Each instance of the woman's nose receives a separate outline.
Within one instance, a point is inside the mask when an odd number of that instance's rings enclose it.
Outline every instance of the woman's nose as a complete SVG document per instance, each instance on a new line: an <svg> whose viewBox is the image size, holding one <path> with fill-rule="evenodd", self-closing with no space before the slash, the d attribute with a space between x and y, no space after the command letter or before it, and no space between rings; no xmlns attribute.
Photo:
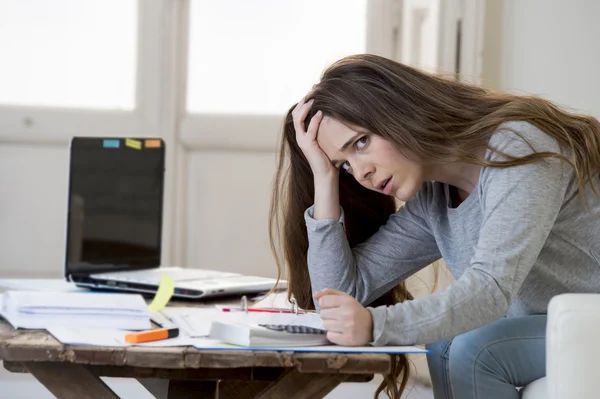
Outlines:
<svg viewBox="0 0 600 399"><path fill-rule="evenodd" d="M371 178L373 174L375 169L372 163L363 161L358 161L360 162L355 162L355 166L353 167L355 174L354 172L355 177L359 182L367 180Z"/></svg>

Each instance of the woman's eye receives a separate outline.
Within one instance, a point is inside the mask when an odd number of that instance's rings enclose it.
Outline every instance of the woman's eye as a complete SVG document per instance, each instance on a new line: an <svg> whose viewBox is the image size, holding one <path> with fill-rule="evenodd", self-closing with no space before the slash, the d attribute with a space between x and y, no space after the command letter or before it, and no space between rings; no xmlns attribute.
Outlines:
<svg viewBox="0 0 600 399"><path fill-rule="evenodd" d="M350 169L350 165L348 161L344 161L346 162L342 163L341 168L343 171L348 172Z"/></svg>
<svg viewBox="0 0 600 399"><path fill-rule="evenodd" d="M367 145L368 139L368 137L366 136L364 136L358 140L357 141L355 144L357 149L359 150L363 148Z"/></svg>

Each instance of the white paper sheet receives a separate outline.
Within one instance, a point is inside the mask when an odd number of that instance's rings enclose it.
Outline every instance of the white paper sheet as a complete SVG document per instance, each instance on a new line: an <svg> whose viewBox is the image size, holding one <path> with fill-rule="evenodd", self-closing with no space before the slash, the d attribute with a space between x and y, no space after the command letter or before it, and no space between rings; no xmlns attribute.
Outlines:
<svg viewBox="0 0 600 399"><path fill-rule="evenodd" d="M162 310L161 313L171 320L182 332L191 337L205 337L209 334L212 321L217 313L217 308L189 308L169 307Z"/></svg>
<svg viewBox="0 0 600 399"><path fill-rule="evenodd" d="M138 346L159 347L188 346L193 346L197 344L206 347L210 347L211 345L224 346L223 344L215 340L193 338L183 335L174 338L137 344L130 344L125 341L125 335L132 331L109 329L81 328L74 328L54 327L48 329L48 332L54 336L59 341L64 344L77 345L88 345L97 346L120 347Z"/></svg>

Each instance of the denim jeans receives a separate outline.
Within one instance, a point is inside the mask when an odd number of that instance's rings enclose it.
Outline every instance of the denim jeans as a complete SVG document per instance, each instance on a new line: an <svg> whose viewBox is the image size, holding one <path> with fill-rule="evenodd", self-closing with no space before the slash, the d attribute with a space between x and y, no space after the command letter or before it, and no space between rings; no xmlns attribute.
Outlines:
<svg viewBox="0 0 600 399"><path fill-rule="evenodd" d="M478 329L462 334L452 339L426 345L427 349L432 352L426 356L432 380L435 399L515 399L520 397L517 387L523 387L535 380L545 376L545 359L546 315L532 315L515 318L503 318Z"/></svg>

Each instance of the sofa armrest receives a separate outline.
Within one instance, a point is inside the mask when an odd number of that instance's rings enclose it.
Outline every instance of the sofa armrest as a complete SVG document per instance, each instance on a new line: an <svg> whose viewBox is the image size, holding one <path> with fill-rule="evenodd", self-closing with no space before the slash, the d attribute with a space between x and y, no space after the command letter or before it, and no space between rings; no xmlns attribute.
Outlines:
<svg viewBox="0 0 600 399"><path fill-rule="evenodd" d="M598 365L600 358L600 294L560 294L551 299L548 309L546 364L547 368L547 391L549 399L557 399L572 398L585 399L598 398L600 394L600 369Z"/></svg>

